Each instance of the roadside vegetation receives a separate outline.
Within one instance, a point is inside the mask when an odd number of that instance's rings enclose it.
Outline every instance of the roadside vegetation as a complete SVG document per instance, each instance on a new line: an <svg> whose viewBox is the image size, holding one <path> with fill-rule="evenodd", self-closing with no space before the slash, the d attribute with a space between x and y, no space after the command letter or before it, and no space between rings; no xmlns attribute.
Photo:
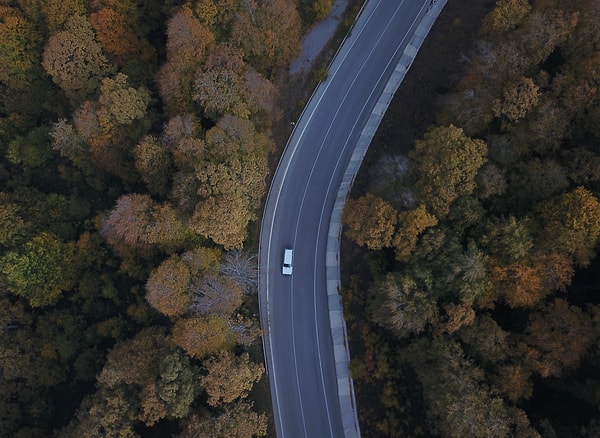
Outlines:
<svg viewBox="0 0 600 438"><path fill-rule="evenodd" d="M600 241L600 13L599 2L587 0L502 0L479 7L480 15L463 22L465 3L449 1L448 6L406 80L418 90L436 86L429 100L414 108L414 101L395 103L407 109L391 110L367 158L344 214L344 299L351 338L351 363L363 436L523 437L600 436L599 395L600 314L598 249ZM444 60L452 43L458 76L435 66L432 70L449 74L442 79L423 73L441 52ZM462 28L470 26L479 29L476 41L460 40ZM396 115L411 111L415 122L410 128ZM396 122L407 129L393 128Z"/></svg>
<svg viewBox="0 0 600 438"><path fill-rule="evenodd" d="M251 393L255 383L264 380L256 302L256 222L269 174L269 157L275 150L271 128L280 115L275 78L299 52L302 32L331 8L331 0L262 0L249 2L233 0L148 1L126 0L1 0L0 9L0 299L0 435L14 437L166 437L245 437L266 435L270 420L269 403Z"/></svg>

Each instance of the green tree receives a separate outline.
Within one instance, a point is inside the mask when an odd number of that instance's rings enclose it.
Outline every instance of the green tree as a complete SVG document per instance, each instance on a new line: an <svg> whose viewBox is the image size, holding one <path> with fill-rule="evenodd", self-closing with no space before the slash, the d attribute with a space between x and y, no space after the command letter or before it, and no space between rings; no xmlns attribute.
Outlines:
<svg viewBox="0 0 600 438"><path fill-rule="evenodd" d="M0 246L10 249L15 249L29 236L31 225L23 220L19 206L16 204L3 199L2 194L0 194Z"/></svg>
<svg viewBox="0 0 600 438"><path fill-rule="evenodd" d="M172 352L173 346L163 327L154 326L140 330L132 339L122 341L117 344L109 351L104 366L97 379L100 385L110 388L116 387L120 384L143 386L156 375L158 375L160 359Z"/></svg>
<svg viewBox="0 0 600 438"><path fill-rule="evenodd" d="M301 0L299 3L299 7L300 13L304 21L309 23L314 23L323 19L330 13L333 5L333 0Z"/></svg>
<svg viewBox="0 0 600 438"><path fill-rule="evenodd" d="M168 415L172 418L183 418L188 415L192 403L198 394L200 387L198 383L199 377L199 372L197 368L192 366L187 357L179 353L173 353L164 357L160 363L160 374L157 385L157 395L166 405Z"/></svg>
<svg viewBox="0 0 600 438"><path fill-rule="evenodd" d="M562 193L568 189L570 184L567 178L567 173L563 167L553 159L544 159L534 158L534 159L517 163L509 175L509 183L505 201L508 204L506 209L513 208L515 212L522 214L530 209L533 204L543 201L557 194Z"/></svg>
<svg viewBox="0 0 600 438"><path fill-rule="evenodd" d="M502 364L494 377L494 384L506 397L514 403L522 399L527 399L531 398L533 391L533 383L531 379L532 372L528 366L517 363L506 363Z"/></svg>
<svg viewBox="0 0 600 438"><path fill-rule="evenodd" d="M55 416L63 412L68 415L73 407L72 402L66 402L59 397L65 387L69 387L73 393L79 394L79 389L92 383L97 369L97 358L91 375L84 376L79 371L80 358L87 352L94 352L94 348L89 349L91 343L100 342L91 329L87 330L86 318L79 314L75 314L69 306L71 300L63 300L60 307L45 309L42 313L38 309L32 310L25 300L17 300L4 291L0 296L0 304L2 311L0 317L0 329L3 334L0 338L0 368L3 376L0 385L0 394L4 402L0 403L4 409L0 418L3 428L3 434L14 436L43 436L43 432L56 426ZM77 402L81 396L74 395L73 402ZM20 426L22 432L16 433ZM96 349L96 356L101 356Z"/></svg>
<svg viewBox="0 0 600 438"><path fill-rule="evenodd" d="M20 164L29 168L38 168L47 164L54 156L49 139L48 133L49 131L47 127L38 127L30 130L26 136L18 136L11 141L8 145L6 157L11 163Z"/></svg>
<svg viewBox="0 0 600 438"><path fill-rule="evenodd" d="M570 130L572 115L561 105L557 102L556 97L547 93L540 94L539 103L527 114L526 119L511 128L511 136L523 155L529 152L542 156L559 150Z"/></svg>
<svg viewBox="0 0 600 438"><path fill-rule="evenodd" d="M459 256L449 262L453 269L453 273L456 279L456 285L453 286L458 292L461 302L468 305L472 303L489 289L491 285L490 276L488 270L488 257L473 241L469 241L466 250L462 252Z"/></svg>
<svg viewBox="0 0 600 438"><path fill-rule="evenodd" d="M183 418L188 414L190 406L200 391L199 369L191 364L188 357L177 351L161 327L150 327L138 332L135 337L117 344L109 353L105 364L98 378L100 391L125 389L140 403L133 406L135 417L149 426L164 418Z"/></svg>
<svg viewBox="0 0 600 438"><path fill-rule="evenodd" d="M57 436L61 438L75 438L83 436L94 438L109 436L124 438L134 438L138 436L134 431L136 408L136 401L132 388L119 386L111 389L103 388L93 394L86 396L82 402L75 416L67 426L57 432Z"/></svg>
<svg viewBox="0 0 600 438"><path fill-rule="evenodd" d="M451 203L460 196L472 193L475 187L475 177L480 167L486 162L487 146L483 141L470 138L466 136L461 128L450 125L430 128L422 140L417 141L414 150L410 152L409 156L415 163L418 177L415 187L419 199L425 204L430 211L439 218L444 217L448 212Z"/></svg>
<svg viewBox="0 0 600 438"><path fill-rule="evenodd" d="M586 187L590 187L590 184L596 183L600 181L600 155L597 154L586 148L579 147L579 148L570 149L564 152L563 161L567 165L568 177L574 184Z"/></svg>
<svg viewBox="0 0 600 438"><path fill-rule="evenodd" d="M458 236L463 233L480 224L487 213L483 203L474 194L459 197L452 205L452 206L447 217L450 225L450 229Z"/></svg>
<svg viewBox="0 0 600 438"><path fill-rule="evenodd" d="M59 300L63 293L71 289L75 280L74 262L75 258L75 249L72 242L64 243L51 233L43 232L34 237L17 250L6 253L0 260L0 272L6 276L8 288L11 292L28 300L31 306L40 307L54 304Z"/></svg>
<svg viewBox="0 0 600 438"><path fill-rule="evenodd" d="M30 410L35 407L25 405L31 391L37 392L43 404L48 402L47 394L48 388L53 387L65 380L65 368L43 351L43 343L49 339L43 339L47 334L39 331L36 326L38 319L32 312L28 311L25 300L12 303L12 297L5 293L0 298L3 310L1 318L2 328L5 334L0 340L3 353L0 357L0 366L3 373L2 390L12 396L8 400L24 403L18 410L26 414L29 410L34 417L39 415ZM16 394L12 395L13 390L18 390L20 386L23 395Z"/></svg>
<svg viewBox="0 0 600 438"><path fill-rule="evenodd" d="M513 216L499 218L491 217L484 223L483 233L479 239L486 252L505 263L514 262L527 256L534 247L534 242L532 234L530 230L530 225L527 220L519 219Z"/></svg>
<svg viewBox="0 0 600 438"><path fill-rule="evenodd" d="M463 326L457 333L458 337L464 346L465 352L479 363L485 366L495 365L504 362L508 357L510 353L511 339L509 332L503 330L489 314L484 313L477 315L472 325Z"/></svg>
<svg viewBox="0 0 600 438"><path fill-rule="evenodd" d="M65 1L59 0L39 0L39 5L49 34L52 35L62 30L68 25L67 22L71 16L85 16L87 11L86 2L83 0L69 0Z"/></svg>

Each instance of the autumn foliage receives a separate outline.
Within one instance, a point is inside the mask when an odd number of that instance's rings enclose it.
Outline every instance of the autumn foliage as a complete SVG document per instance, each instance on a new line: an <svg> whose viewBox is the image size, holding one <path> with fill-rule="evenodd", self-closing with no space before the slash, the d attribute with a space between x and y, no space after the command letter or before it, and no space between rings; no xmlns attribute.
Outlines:
<svg viewBox="0 0 600 438"><path fill-rule="evenodd" d="M273 144L270 124L278 113L275 76L299 51L302 25L294 0L242 2L228 0L152 1L124 0L27 0L2 2L0 9L0 285L0 347L0 436L129 437L141 435L174 436L189 430L192 436L265 436L269 419L263 409L243 400L263 373L257 340L260 335L255 298L257 278L256 260L247 241L263 198ZM236 373L237 380L228 379L226 373Z"/></svg>
<svg viewBox="0 0 600 438"><path fill-rule="evenodd" d="M547 436L597 436L598 430L597 368L599 302L597 297L600 202L598 139L598 51L600 10L595 1L579 0L574 2L497 0L481 23L479 38L463 54L464 75L439 96L440 107L434 126L423 126L412 150L395 151L405 145L385 132L375 139L375 153L364 162L377 164L359 177L360 198L346 203L344 235L357 246L347 266L346 304L353 347L358 352L351 364L365 436L526 437ZM428 101L428 112L436 105Z"/></svg>

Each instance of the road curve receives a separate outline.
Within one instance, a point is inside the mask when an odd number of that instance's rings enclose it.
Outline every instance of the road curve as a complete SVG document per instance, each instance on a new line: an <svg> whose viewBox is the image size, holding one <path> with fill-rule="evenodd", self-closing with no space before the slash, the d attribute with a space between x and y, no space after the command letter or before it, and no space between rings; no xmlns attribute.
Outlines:
<svg viewBox="0 0 600 438"><path fill-rule="evenodd" d="M276 434L282 438L343 437L344 433L339 400L329 319L325 261L328 229L335 199L348 162L358 138L398 61L432 0L370 0L363 9L354 28L330 66L328 78L317 89L297 123L274 176L265 207L261 228L259 259L259 287L261 320L264 333L263 339L272 397ZM294 248L294 271L292 276L282 276L281 269L284 248Z"/></svg>

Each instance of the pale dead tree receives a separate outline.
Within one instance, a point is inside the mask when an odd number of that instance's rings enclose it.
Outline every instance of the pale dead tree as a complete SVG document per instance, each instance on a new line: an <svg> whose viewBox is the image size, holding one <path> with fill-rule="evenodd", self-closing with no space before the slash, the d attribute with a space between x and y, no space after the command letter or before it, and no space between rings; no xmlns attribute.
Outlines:
<svg viewBox="0 0 600 438"><path fill-rule="evenodd" d="M225 255L224 261L221 267L221 274L225 277L234 281L242 289L244 294L252 294L257 292L258 278L257 255L250 255L245 251L238 249L228 251Z"/></svg>
<svg viewBox="0 0 600 438"><path fill-rule="evenodd" d="M191 288L193 293L192 302L189 309L191 314L199 314L204 315L213 314L230 315L242 304L242 292L239 286L229 279L213 275L207 275L201 279L197 284L193 284Z"/></svg>
<svg viewBox="0 0 600 438"><path fill-rule="evenodd" d="M236 337L239 344L249 346L260 336L262 335L262 331L256 324L254 320L247 319L238 314L234 319L228 319L227 326Z"/></svg>
<svg viewBox="0 0 600 438"><path fill-rule="evenodd" d="M180 114L171 118L165 126L162 140L170 146L174 146L185 138L194 137L198 130L197 121L193 115L188 113Z"/></svg>

